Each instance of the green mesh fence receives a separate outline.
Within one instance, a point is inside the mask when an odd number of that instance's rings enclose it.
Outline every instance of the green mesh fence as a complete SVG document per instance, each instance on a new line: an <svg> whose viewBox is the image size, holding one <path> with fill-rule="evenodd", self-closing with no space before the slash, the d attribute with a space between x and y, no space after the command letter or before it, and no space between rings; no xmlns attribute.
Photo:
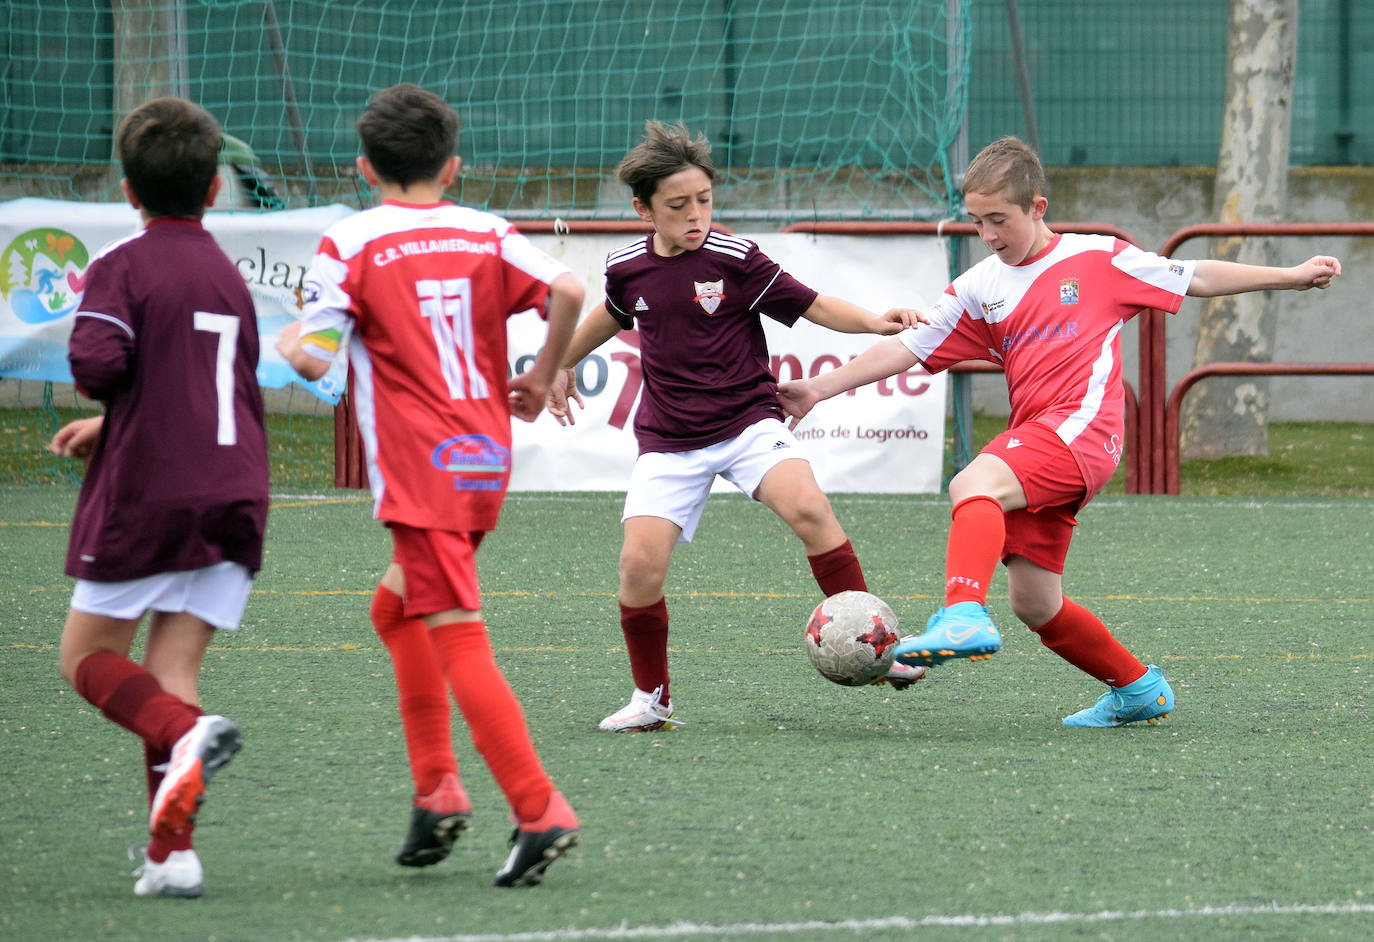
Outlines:
<svg viewBox="0 0 1374 942"><path fill-rule="evenodd" d="M10 190L71 199L116 199L109 158L115 117L155 93L183 94L206 106L253 154L289 206L361 200L351 163L357 151L353 122L371 92L399 81L412 81L446 96L463 119L460 148L466 167L456 198L512 215L630 215L621 187L606 185L610 169L639 138L645 119L681 120L711 137L723 175L718 200L723 214L764 213L777 220L843 215L877 218L937 218L946 212L954 189L947 157L963 123L970 0L699 2L625 2L473 0L460 4L302 0L136 0L115 5L91 0L9 0L0 16L9 67L0 79L9 106L0 129L0 157Z"/></svg>
<svg viewBox="0 0 1374 942"><path fill-rule="evenodd" d="M951 214L957 189L950 157L963 124L971 0L636 2L471 0L460 4L326 0L8 0L0 9L0 35L6 66L0 73L0 200L26 196L104 202L120 200L110 141L119 116L151 96L172 93L196 100L218 117L230 136L224 160L233 170L233 206L265 210L339 203L361 207L370 199L354 173L356 116L374 90L405 80L441 93L460 113L463 172L452 198L519 218L628 218L632 213L612 168L640 137L645 119L681 121L711 137L718 167L717 214L730 223L758 228L805 219L933 219ZM42 453L41 444L64 419L92 411L68 388L0 378L0 481L70 480L80 469ZM304 484L332 482L332 424L329 410L306 393L270 395L275 483Z"/></svg>

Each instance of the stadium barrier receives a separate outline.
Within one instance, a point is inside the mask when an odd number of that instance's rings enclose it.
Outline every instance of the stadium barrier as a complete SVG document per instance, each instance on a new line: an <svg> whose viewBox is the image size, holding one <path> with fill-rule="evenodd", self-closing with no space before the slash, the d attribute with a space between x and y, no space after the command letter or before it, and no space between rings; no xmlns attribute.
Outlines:
<svg viewBox="0 0 1374 942"><path fill-rule="evenodd" d="M1193 385L1205 378L1217 376L1263 376L1302 375L1319 376L1374 375L1374 363L1305 363L1299 362L1277 363L1225 361L1212 363L1193 369L1182 378L1171 393L1165 406L1163 452L1165 479L1163 494L1179 495L1180 435L1180 418L1182 401Z"/></svg>
<svg viewBox="0 0 1374 942"><path fill-rule="evenodd" d="M1183 397L1195 383L1210 376L1229 375L1372 375L1374 363L1303 363L1223 362L1204 365L1189 372L1166 398L1164 391L1167 383L1165 333L1165 313L1151 309L1140 314L1141 392L1140 436L1142 445L1139 470L1143 493L1178 495L1179 487L1179 414ZM1180 228L1164 242L1158 254L1171 257L1183 243L1196 238L1240 236L1285 237L1342 236L1351 237L1374 236L1374 223L1205 223Z"/></svg>

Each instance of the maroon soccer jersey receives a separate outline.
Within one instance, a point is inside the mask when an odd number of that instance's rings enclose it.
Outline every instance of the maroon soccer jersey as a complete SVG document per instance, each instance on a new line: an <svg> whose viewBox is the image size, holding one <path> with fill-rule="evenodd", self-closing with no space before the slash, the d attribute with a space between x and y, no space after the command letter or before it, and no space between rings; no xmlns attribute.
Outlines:
<svg viewBox="0 0 1374 942"><path fill-rule="evenodd" d="M607 309L626 330L638 323L644 387L634 423L640 453L688 451L725 441L763 418L783 418L760 315L766 315L789 327L814 303L818 293L793 279L750 240L712 230L699 249L665 257L654 252L652 235L608 255L605 287Z"/></svg>
<svg viewBox="0 0 1374 942"><path fill-rule="evenodd" d="M78 389L105 404L105 421L88 466L73 520L66 567L68 575L96 581L120 581L234 561L254 571L260 568L268 498L268 474L262 396L256 380L259 345L254 305L240 274L197 220L153 219L141 233L108 247L92 262L69 344L70 365Z"/></svg>

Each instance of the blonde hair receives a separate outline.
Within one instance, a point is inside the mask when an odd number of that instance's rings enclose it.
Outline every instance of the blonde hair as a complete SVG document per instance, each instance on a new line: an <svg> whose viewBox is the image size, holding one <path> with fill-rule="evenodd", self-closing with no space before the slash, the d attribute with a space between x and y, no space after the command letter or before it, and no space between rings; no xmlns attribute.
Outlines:
<svg viewBox="0 0 1374 942"><path fill-rule="evenodd" d="M1048 185L1044 169L1038 156L1026 143L1013 136L1005 136L985 146L970 163L964 175L962 190L965 194L976 193L991 195L1002 194L1010 202L1028 211L1037 196L1048 196Z"/></svg>

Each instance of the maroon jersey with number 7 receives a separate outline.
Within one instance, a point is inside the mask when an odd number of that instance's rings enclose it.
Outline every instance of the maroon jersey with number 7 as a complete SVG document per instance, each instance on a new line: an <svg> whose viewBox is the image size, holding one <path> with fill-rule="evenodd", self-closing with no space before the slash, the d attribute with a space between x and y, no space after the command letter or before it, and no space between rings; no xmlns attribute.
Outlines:
<svg viewBox="0 0 1374 942"><path fill-rule="evenodd" d="M256 378L259 344L253 301L236 268L197 220L156 218L139 233L105 248L91 264L69 343L70 368L79 390L105 405L105 423L90 459L73 520L66 567L68 575L95 581L121 581L235 561L254 571L260 568L268 500L268 470L262 396Z"/></svg>

